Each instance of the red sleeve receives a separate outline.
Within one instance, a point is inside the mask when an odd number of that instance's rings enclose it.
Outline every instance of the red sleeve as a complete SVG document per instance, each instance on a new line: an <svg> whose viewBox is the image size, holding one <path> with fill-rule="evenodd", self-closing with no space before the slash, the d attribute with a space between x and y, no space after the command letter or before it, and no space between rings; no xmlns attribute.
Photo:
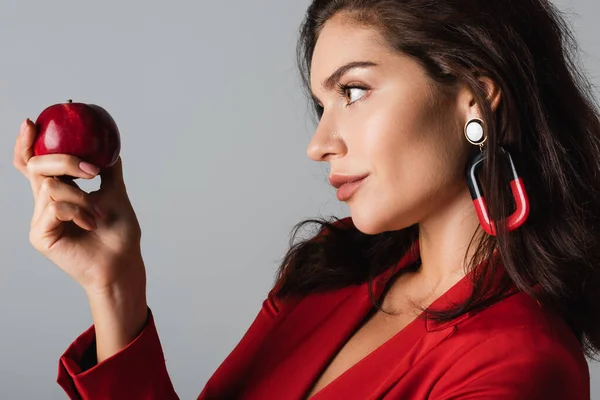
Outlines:
<svg viewBox="0 0 600 400"><path fill-rule="evenodd" d="M95 334L93 325L73 342L60 359L58 377L57 381L71 399L96 400L104 399L119 400L179 400L175 392L167 372L162 349L152 315L149 310L149 318L146 326L139 336L124 349L99 364L95 361ZM222 363L207 383L198 399L218 399L235 397L236 391L240 389L256 352L273 326L283 304L276 297L273 288L263 303L255 319L243 337L226 359Z"/></svg>
<svg viewBox="0 0 600 400"><path fill-rule="evenodd" d="M91 400L100 399L125 400L142 399L149 400L178 400L167 371L162 349L151 311L149 310L147 323L140 335L125 348L99 364L96 363L95 334L93 325L75 340L60 358L57 382L65 391L70 399L78 399Z"/></svg>
<svg viewBox="0 0 600 400"><path fill-rule="evenodd" d="M571 344L566 345L564 341L549 338L547 333L542 333L538 336L533 333L527 336L520 334L500 334L493 336L474 348L450 369L438 383L429 397L433 400L530 400L538 399L551 400L589 400L590 396L588 367L580 349Z"/></svg>

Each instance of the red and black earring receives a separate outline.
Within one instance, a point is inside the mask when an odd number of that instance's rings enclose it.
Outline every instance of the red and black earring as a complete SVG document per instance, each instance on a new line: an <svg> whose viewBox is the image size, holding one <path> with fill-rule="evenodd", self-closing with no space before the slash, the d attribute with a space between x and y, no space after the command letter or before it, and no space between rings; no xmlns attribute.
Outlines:
<svg viewBox="0 0 600 400"><path fill-rule="evenodd" d="M487 234L495 236L497 232L494 221L490 220L489 214L484 196L477 175L478 170L482 166L486 156L486 149L484 149L484 144L487 138L484 134L484 122L478 118L472 118L465 125L464 131L466 139L472 144L479 146L481 151L472 158L467 167L466 174L466 179L475 208L481 225ZM500 151L505 158L513 178L510 183L515 202L516 208L512 215L509 216L506 221L508 231L513 231L522 225L527 219L529 215L530 207L528 196L522 179L518 173L510 153L505 148L499 147Z"/></svg>

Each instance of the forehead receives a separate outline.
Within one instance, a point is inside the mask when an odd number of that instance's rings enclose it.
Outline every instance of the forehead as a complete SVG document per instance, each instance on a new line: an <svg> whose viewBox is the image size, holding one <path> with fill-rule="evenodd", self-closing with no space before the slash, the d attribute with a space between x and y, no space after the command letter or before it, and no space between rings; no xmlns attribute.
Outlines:
<svg viewBox="0 0 600 400"><path fill-rule="evenodd" d="M335 16L326 22L321 31L314 50L311 65L311 80L312 86L319 83L338 67L353 61L363 61L368 60L379 64L385 57L389 57L391 53L378 32L374 29L355 23L349 17Z"/></svg>

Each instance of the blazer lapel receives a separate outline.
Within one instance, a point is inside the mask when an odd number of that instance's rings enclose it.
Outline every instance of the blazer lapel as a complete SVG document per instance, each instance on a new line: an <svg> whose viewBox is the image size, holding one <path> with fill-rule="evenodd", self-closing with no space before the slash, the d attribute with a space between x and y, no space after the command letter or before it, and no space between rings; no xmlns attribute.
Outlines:
<svg viewBox="0 0 600 400"><path fill-rule="evenodd" d="M368 293L368 284L364 283L332 291L313 294L302 299L280 322L271 332L258 352L258 358L254 361L261 366L255 369L244 389L245 399L263 399L267 398L288 399L299 399L304 397L306 392L353 333L373 306ZM393 273L415 261L417 253L409 250L398 264L373 279L373 295L377 298L381 293L387 280Z"/></svg>
<svg viewBox="0 0 600 400"><path fill-rule="evenodd" d="M245 399L264 399L268 398L287 399L299 399L322 366L336 349L343 338L348 333L364 311L365 305L361 303L362 296L355 296L361 286L352 286L333 292L315 294L303 299L267 337L255 360L257 366L251 374L244 389Z"/></svg>

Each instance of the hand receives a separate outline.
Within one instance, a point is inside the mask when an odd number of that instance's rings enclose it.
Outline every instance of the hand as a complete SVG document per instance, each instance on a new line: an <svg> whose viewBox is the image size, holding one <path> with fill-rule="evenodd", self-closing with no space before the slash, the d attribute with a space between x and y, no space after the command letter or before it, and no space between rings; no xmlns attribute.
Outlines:
<svg viewBox="0 0 600 400"><path fill-rule="evenodd" d="M30 231L30 242L35 248L78 282L89 293L114 292L115 287L133 287L145 289L145 272L140 249L141 230L136 216L127 195L122 173L122 165L120 157L115 165L100 172L101 186L97 191L86 193L68 176L91 180L99 173L97 168L76 157L64 154L33 156L33 143L37 133L36 125L28 119L22 125L14 149L14 165L30 182L35 202Z"/></svg>

